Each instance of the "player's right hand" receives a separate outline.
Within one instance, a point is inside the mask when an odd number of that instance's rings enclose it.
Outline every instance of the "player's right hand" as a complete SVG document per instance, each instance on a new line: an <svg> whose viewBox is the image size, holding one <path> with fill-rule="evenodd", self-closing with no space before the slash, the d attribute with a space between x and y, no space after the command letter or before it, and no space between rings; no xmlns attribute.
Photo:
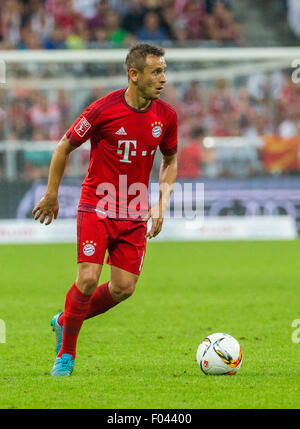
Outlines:
<svg viewBox="0 0 300 429"><path fill-rule="evenodd" d="M36 220L40 219L40 223L44 223L44 222L47 216L49 218L45 224L45 225L49 225L52 222L53 218L56 219L58 214L59 209L59 205L58 200L56 196L52 196L45 194L45 196L40 200L32 211L33 217L34 215L34 220Z"/></svg>

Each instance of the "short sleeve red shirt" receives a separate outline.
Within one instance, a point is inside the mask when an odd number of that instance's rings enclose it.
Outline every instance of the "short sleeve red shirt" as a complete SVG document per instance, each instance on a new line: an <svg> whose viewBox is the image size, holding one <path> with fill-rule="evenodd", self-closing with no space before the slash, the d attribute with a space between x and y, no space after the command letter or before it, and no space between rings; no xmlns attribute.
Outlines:
<svg viewBox="0 0 300 429"><path fill-rule="evenodd" d="M139 197L141 190L148 190L149 180L155 154L158 147L163 155L174 155L177 151L177 117L173 108L167 103L159 99L153 100L145 110L137 110L128 105L125 99L126 88L113 92L89 105L69 129L66 134L71 144L77 147L89 139L91 143L90 163L88 173L83 182L79 210L92 211L104 209L109 217L126 219L131 218L131 209L140 210L140 218L148 211L148 196Z"/></svg>

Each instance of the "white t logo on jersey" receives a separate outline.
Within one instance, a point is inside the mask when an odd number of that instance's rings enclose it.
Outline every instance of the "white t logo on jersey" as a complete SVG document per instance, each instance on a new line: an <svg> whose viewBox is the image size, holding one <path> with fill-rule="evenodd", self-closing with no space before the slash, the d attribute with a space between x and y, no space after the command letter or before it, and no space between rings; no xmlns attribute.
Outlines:
<svg viewBox="0 0 300 429"><path fill-rule="evenodd" d="M129 163L133 162L129 160L129 155L134 156L136 156L136 150L130 150L131 143L133 144L134 148L135 149L136 149L136 147L137 141L133 140L119 140L118 143L118 148L117 153L125 156L119 161ZM120 147L124 144L124 151L123 153L123 149Z"/></svg>

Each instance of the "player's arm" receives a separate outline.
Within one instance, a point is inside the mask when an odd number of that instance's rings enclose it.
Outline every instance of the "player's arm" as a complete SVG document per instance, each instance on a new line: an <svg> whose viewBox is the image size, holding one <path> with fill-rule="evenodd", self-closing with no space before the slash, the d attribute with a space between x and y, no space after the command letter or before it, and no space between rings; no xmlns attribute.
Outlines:
<svg viewBox="0 0 300 429"><path fill-rule="evenodd" d="M152 226L150 231L145 236L150 239L158 235L161 232L165 212L169 204L171 195L172 194L177 174L177 153L167 156L162 154L162 161L160 166L159 179L159 186L160 190L159 197L159 202L155 206L150 209L146 218L145 217L146 222L151 216L152 220Z"/></svg>
<svg viewBox="0 0 300 429"><path fill-rule="evenodd" d="M69 140L65 134L56 147L52 157L49 170L47 189L44 196L35 207L32 212L35 220L39 219L42 224L48 216L48 221L44 224L49 225L52 221L52 220L57 218L59 208L58 199L58 191L66 166L70 154L76 147L70 144Z"/></svg>

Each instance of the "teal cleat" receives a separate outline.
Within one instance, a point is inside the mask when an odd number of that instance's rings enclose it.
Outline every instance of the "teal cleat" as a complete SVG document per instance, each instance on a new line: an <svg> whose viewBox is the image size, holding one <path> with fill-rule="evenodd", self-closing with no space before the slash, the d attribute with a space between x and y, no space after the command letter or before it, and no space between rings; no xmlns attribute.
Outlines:
<svg viewBox="0 0 300 429"><path fill-rule="evenodd" d="M51 371L51 375L54 376L58 377L69 376L72 374L74 367L75 360L74 362L72 355L68 354L64 354L60 357L57 357L55 361L54 365Z"/></svg>
<svg viewBox="0 0 300 429"><path fill-rule="evenodd" d="M58 354L60 350L62 345L63 335L63 327L58 324L58 320L62 312L60 312L53 317L50 325L51 325L56 335L56 341L55 350L56 354Z"/></svg>

